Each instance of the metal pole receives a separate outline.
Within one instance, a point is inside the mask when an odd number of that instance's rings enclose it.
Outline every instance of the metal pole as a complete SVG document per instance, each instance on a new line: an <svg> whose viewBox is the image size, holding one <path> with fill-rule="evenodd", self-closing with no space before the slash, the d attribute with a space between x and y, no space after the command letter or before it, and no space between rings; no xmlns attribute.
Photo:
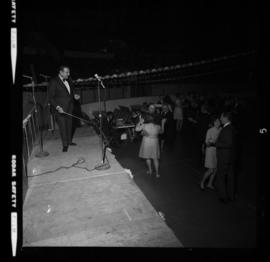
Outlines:
<svg viewBox="0 0 270 262"><path fill-rule="evenodd" d="M101 134L102 128L102 121L101 106L100 91L100 85L98 80L98 94L99 110L99 125L100 135L99 133L100 137L100 141L101 155L101 160L103 157L103 139Z"/></svg>
<svg viewBox="0 0 270 262"><path fill-rule="evenodd" d="M36 115L37 113L37 127L40 134L40 152L38 152L34 155L37 157L45 157L49 155L49 153L45 151L43 151L43 136L42 138L43 133L42 131L43 127L44 126L40 127L39 122L39 118L38 113L40 113L40 116L41 124L43 124L43 111L37 109L37 105L35 95L35 87L36 77L35 73L34 66L35 65L31 64L32 78L32 91L34 104ZM42 109L41 107L40 105L40 109Z"/></svg>
<svg viewBox="0 0 270 262"><path fill-rule="evenodd" d="M106 101L107 97L106 88L104 88L104 94L103 101L105 114L107 112L106 107Z"/></svg>
<svg viewBox="0 0 270 262"><path fill-rule="evenodd" d="M104 146L103 148L103 140L102 123L101 105L100 87L100 84L98 80L98 92L99 110L99 123L100 139L101 157L101 164L96 165L95 169L100 170L104 170L110 168L110 166L109 164L104 162L105 158L105 153L106 147Z"/></svg>

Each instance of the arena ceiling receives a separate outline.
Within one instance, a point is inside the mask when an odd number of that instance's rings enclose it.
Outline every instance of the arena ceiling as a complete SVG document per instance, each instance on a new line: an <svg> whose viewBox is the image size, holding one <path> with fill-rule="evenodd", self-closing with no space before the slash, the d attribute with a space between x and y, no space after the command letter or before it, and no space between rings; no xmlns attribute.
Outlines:
<svg viewBox="0 0 270 262"><path fill-rule="evenodd" d="M115 1L89 1L87 6L78 1L78 3L57 1L57 5L44 1L29 1L27 5L20 3L21 27L25 33L24 44L29 44L32 32L38 32L52 44L59 49L78 50L82 51L123 52L169 53L178 52L214 52L221 53L240 50L252 49L258 44L259 22L255 6L246 2L243 6L231 5L217 1L206 2L201 0L195 4L188 1L178 1L174 5L168 2L132 1L119 2Z"/></svg>

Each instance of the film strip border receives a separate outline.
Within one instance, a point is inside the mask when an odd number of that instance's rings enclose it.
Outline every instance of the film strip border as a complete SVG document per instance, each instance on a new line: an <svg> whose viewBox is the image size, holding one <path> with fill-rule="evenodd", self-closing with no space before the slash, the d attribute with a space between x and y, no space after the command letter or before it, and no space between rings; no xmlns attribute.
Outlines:
<svg viewBox="0 0 270 262"><path fill-rule="evenodd" d="M17 252L18 232L18 216L17 193L17 179L18 181L17 172L17 167L18 157L16 153L15 148L12 148L13 153L11 155L11 209L10 214L11 224L10 222L11 228L11 240L12 256L15 257ZM11 95L13 98L17 95L15 87L17 63L18 41L17 17L17 5L16 0L10 0L10 19L11 17L10 24L10 48L11 68L12 82ZM15 147L14 140L12 146ZM12 105L13 108L16 105Z"/></svg>
<svg viewBox="0 0 270 262"><path fill-rule="evenodd" d="M11 28L11 66L13 85L15 84L16 67L17 65L17 28Z"/></svg>

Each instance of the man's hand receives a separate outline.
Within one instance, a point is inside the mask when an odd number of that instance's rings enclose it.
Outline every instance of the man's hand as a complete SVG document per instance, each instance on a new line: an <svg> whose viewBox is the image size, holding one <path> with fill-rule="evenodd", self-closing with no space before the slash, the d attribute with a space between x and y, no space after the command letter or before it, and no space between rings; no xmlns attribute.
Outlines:
<svg viewBox="0 0 270 262"><path fill-rule="evenodd" d="M59 113L64 113L64 109L63 111L62 107L58 106L57 105L56 109L58 112Z"/></svg>
<svg viewBox="0 0 270 262"><path fill-rule="evenodd" d="M80 99L80 95L76 94L74 94L74 96L75 100L79 100Z"/></svg>
<svg viewBox="0 0 270 262"><path fill-rule="evenodd" d="M142 124L144 123L144 120L141 116L140 114L139 119L139 123Z"/></svg>

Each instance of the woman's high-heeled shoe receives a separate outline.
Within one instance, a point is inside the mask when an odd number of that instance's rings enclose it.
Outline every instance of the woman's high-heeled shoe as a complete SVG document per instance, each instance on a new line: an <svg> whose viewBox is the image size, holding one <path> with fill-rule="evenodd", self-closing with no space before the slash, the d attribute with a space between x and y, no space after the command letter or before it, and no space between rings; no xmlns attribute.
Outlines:
<svg viewBox="0 0 270 262"><path fill-rule="evenodd" d="M205 189L204 185L201 183L200 182L200 187L201 191L204 191Z"/></svg>
<svg viewBox="0 0 270 262"><path fill-rule="evenodd" d="M146 174L151 176L152 175L152 171L151 173L148 169L148 171L146 171Z"/></svg>
<svg viewBox="0 0 270 262"><path fill-rule="evenodd" d="M211 186L206 185L208 186L207 187L208 189L215 190L215 187Z"/></svg>

